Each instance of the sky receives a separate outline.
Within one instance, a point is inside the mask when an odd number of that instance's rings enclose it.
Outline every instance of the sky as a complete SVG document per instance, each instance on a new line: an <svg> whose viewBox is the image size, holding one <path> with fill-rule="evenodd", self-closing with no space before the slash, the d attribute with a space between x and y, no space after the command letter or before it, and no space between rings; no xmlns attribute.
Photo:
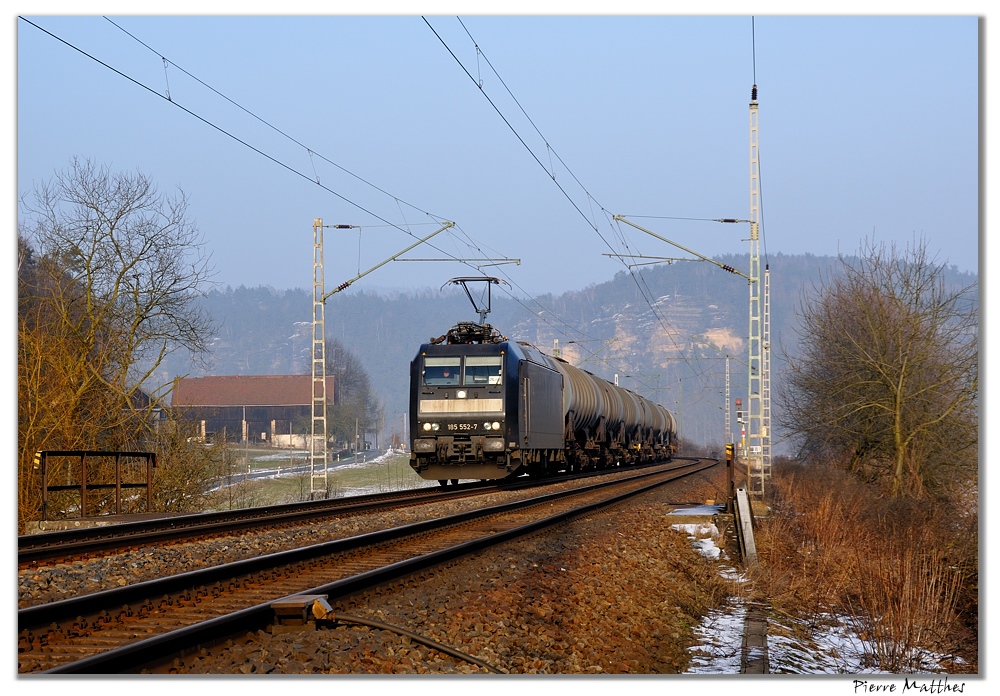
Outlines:
<svg viewBox="0 0 1000 696"><path fill-rule="evenodd" d="M497 275L519 296L559 293L602 282L639 260L621 254L684 258L748 252L749 225L713 223L713 219L750 217L750 86L757 84L762 254L854 254L866 238L904 248L921 239L938 260L972 272L979 266L979 28L976 16L597 16L463 15L451 8L421 17L418 10L383 16L174 16L22 14L16 21L16 192L24 196L79 157L118 171L142 171L167 195L183 190L221 286L310 288L313 281L313 220L357 227L324 230L325 286L328 292L452 221L456 224L399 258L436 260L391 262L354 283L354 290L437 288L454 276ZM617 214L672 242L673 246L613 218Z"/></svg>
<svg viewBox="0 0 1000 696"><path fill-rule="evenodd" d="M221 285L310 288L313 276L313 220L361 228L325 231L326 290L369 269L450 221L457 224L403 258L510 258L521 262L493 267L449 261L391 262L356 282L355 290L439 288L449 278L483 272L504 277L517 295L559 293L606 280L625 268L619 253L685 258L691 255L611 218L617 214L704 256L748 252L748 225L723 225L706 220L750 217L749 101L752 84L758 84L762 251L766 254L854 254L865 237L905 247L919 237L939 260L973 272L985 256L986 145L979 140L992 58L979 56L981 3L914 4L923 16L897 17L898 3L845 2L809 10L836 14L794 17L781 3L711 3L718 16L651 16L648 2L576 3L569 18L561 2L367 3L364 11L384 16L342 16L358 4L282 2L281 10L300 16L250 16L276 10L273 3L244 3L245 18L228 17L229 3L170 3L171 16L136 16L135 4L109 0L98 9L64 2L19 2L7 25L6 93L10 95L7 220L19 218L16 200L80 157L117 171L142 171L165 193L184 191ZM16 395L10 369L2 391ZM3 350L13 364L16 345L12 339ZM845 694L849 682L822 684ZM14 297L13 274L7 275L7 297Z"/></svg>

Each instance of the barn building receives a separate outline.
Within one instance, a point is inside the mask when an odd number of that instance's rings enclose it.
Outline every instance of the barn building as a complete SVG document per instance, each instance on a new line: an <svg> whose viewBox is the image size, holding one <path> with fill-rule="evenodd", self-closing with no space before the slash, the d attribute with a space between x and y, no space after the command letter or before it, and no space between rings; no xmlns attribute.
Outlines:
<svg viewBox="0 0 1000 696"><path fill-rule="evenodd" d="M249 444L305 448L312 431L312 377L308 375L271 375L267 376L214 376L177 378L172 394L171 408L182 419L199 425L200 436L208 441L223 439L232 442L248 442ZM331 416L330 409L334 404L334 376L326 376L327 418Z"/></svg>

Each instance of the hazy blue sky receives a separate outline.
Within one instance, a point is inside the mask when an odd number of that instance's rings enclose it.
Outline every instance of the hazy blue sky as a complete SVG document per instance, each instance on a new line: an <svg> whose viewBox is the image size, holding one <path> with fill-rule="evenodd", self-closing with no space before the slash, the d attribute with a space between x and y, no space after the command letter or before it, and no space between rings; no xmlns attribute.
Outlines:
<svg viewBox="0 0 1000 696"><path fill-rule="evenodd" d="M746 253L748 225L720 225L701 219L749 217L749 98L755 76L758 85L762 228L766 253L852 254L865 236L906 245L921 235L940 259L972 272L978 265L978 26L976 17L756 17L754 58L750 17L617 17L427 16L433 31L419 15L375 17L156 17L98 16L22 15L67 43L16 19L17 192L24 193L78 156L118 170L142 170L165 191L184 190L223 284L307 288L312 282L312 220L361 225L363 230L326 231L327 290L381 261L450 219L459 225L406 257L520 258L521 266L498 266L519 293L561 292L610 278L624 266L610 252L686 258L688 254L610 219L616 213L701 254ZM391 263L357 283L356 288L438 287L449 277L477 272L456 262Z"/></svg>
<svg viewBox="0 0 1000 696"><path fill-rule="evenodd" d="M905 245L922 234L933 253L964 270L977 270L979 250L979 26L976 17L774 16L802 8L725 2L705 4L715 12L756 12L756 78L749 17L504 17L467 15L462 5L504 12L566 12L558 2L423 4L392 17L146 17L121 15L151 8L110 0L99 9L56 3L17 3L16 11L93 58L12 16L8 25L10 107L13 193L24 193L78 156L118 169L140 169L167 191L183 188L223 284L308 288L312 280L312 220L363 225L360 242L357 230L327 232L327 290L412 243L405 231L427 235L432 220L455 220L461 234L445 233L407 256L505 256L522 259L522 265L499 267L522 293L559 292L606 280L624 267L604 254L621 250L669 257L686 255L631 228L612 226L610 215L657 216L633 220L704 255L747 252L747 225L722 225L683 218L748 217L748 103L754 79L758 83L763 234L767 253L852 254L867 235ZM447 278L476 272L457 263L391 263L356 284L358 289L439 287ZM672 4L579 1L571 9L579 13L672 11ZM813 12L898 12L901 3L846 2L808 8ZM986 3L913 3L912 12L984 13ZM177 1L167 12L229 12L231 3ZM238 6L246 12L311 11L309 3L247 3ZM387 3L323 3L319 12L376 11ZM122 28L97 15L68 18L51 13L105 12ZM808 687L841 691L850 685L827 681ZM7 370L3 392L14 395L13 370ZM527 113L530 123L504 88L504 82ZM4 352L13 364L13 332ZM14 273L4 277L13 298ZM447 47L419 16L422 11ZM194 78L238 103L234 106Z"/></svg>

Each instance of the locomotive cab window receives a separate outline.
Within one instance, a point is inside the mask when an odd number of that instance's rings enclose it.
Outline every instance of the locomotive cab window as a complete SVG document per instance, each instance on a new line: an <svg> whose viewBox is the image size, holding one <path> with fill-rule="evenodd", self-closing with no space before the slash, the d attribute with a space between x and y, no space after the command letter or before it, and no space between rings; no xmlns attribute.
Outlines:
<svg viewBox="0 0 1000 696"><path fill-rule="evenodd" d="M467 386L501 384L502 356L466 356L463 383Z"/></svg>
<svg viewBox="0 0 1000 696"><path fill-rule="evenodd" d="M428 386L459 385L459 379L460 357L425 357L424 361L423 384Z"/></svg>

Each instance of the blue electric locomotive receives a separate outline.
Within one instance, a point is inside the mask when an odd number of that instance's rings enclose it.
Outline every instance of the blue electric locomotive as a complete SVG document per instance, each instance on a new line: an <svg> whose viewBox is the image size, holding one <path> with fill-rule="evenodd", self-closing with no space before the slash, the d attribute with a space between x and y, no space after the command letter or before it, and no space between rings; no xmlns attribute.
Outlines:
<svg viewBox="0 0 1000 696"><path fill-rule="evenodd" d="M489 324L459 323L445 335L422 346L411 364L410 412L411 466L421 477L445 483L462 479L496 479L523 474L540 475L670 459L677 447L676 420L668 410L632 392L543 353L529 344L510 341Z"/></svg>

